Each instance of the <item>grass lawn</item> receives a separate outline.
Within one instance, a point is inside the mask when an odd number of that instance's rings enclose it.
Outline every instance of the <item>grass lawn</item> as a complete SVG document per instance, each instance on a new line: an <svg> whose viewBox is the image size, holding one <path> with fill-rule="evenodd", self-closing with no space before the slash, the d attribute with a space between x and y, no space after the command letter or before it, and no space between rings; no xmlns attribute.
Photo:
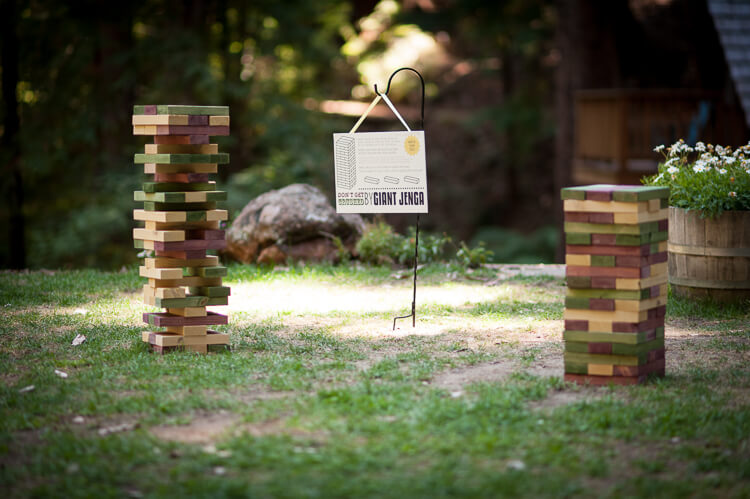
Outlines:
<svg viewBox="0 0 750 499"><path fill-rule="evenodd" d="M392 317L409 312L412 285L407 273L394 273L390 268L313 266L270 270L244 266L231 267L226 282L233 288L229 306L214 309L230 312L229 325L216 328L231 333L232 351L206 355L178 352L161 356L150 353L140 339L142 312L155 310L140 303L138 272L106 273L91 270L0 273L0 488L8 496L115 497L184 496L341 497L647 496L750 497L750 307L725 307L670 300L667 315L667 377L639 387L579 387L562 382L562 322L564 283L559 277L522 277L501 269L484 269L471 273L452 267L433 264L421 272L416 329L407 319L391 332ZM83 345L70 344L78 334L87 336Z"/></svg>

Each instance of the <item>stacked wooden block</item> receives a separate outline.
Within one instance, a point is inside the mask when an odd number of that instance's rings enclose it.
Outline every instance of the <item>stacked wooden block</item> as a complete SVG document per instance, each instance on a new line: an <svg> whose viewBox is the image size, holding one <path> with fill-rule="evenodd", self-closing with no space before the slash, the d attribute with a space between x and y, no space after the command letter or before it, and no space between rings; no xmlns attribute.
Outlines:
<svg viewBox="0 0 750 499"><path fill-rule="evenodd" d="M585 384L639 384L650 375L664 376L664 321L667 298L668 189L659 187L604 185L594 185L562 189L565 219L567 292L564 315L565 325L565 380Z"/></svg>
<svg viewBox="0 0 750 499"><path fill-rule="evenodd" d="M209 144L209 136L229 135L229 108L219 106L141 105L134 107L132 122L134 135L154 135L153 143L145 145L144 154L135 154L135 163L143 165L145 174L150 177L134 195L135 201L143 201L143 209L134 209L134 219L143 223L143 227L134 229L135 246L150 253L140 268L140 275L149 279L143 289L144 303L165 309L163 313L144 313L143 321L160 331L144 331L141 338L159 352L177 348L206 353L210 345L229 345L229 335L209 330L209 326L227 323L227 316L207 311L206 306L227 305L230 289L222 285L222 277L226 275L226 268L219 265L218 257L207 252L226 247L225 234L219 224L227 218L227 210L217 209L217 201L226 200L226 192L216 190L215 182L209 180L209 174L217 173L218 165L228 163L228 154L219 153L217 144Z"/></svg>

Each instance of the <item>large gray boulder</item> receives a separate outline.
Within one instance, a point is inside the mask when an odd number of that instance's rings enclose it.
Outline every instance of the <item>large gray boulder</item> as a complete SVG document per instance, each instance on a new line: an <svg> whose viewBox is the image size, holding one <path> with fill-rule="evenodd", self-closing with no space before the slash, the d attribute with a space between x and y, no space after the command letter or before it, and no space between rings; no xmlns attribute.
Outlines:
<svg viewBox="0 0 750 499"><path fill-rule="evenodd" d="M288 259L310 261L335 261L339 259L341 251L336 238L351 252L364 231L364 222L361 216L354 214L337 214L323 193L315 187L305 184L293 184L281 189L267 192L250 201L234 221L227 232L227 247L223 253L239 261L246 263L281 263Z"/></svg>

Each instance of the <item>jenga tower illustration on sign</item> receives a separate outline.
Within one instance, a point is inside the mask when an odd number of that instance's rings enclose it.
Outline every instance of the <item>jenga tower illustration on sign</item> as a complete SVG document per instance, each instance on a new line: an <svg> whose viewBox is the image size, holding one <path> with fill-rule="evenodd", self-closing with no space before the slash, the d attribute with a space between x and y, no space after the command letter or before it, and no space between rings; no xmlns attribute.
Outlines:
<svg viewBox="0 0 750 499"><path fill-rule="evenodd" d="M658 187L611 185L593 185L562 189L565 221L567 294L565 302L564 360L566 381L597 385L642 383L650 376L665 376L665 353L664 332L667 295L668 188Z"/></svg>
<svg viewBox="0 0 750 499"><path fill-rule="evenodd" d="M222 277L226 275L226 268L219 265L218 257L206 252L226 247L225 233L219 224L227 219L227 211L216 207L218 201L226 200L226 192L216 190L216 183L209 180L210 174L217 173L218 165L229 163L228 154L218 152L218 144L209 144L209 136L229 135L229 108L224 106L135 105L132 120L134 135L154 136L153 144L145 144L144 153L135 154L134 163L143 166L145 174L151 176L134 195L135 201L143 202L143 209L134 209L134 219L144 224L133 231L135 247L150 252L140 269L140 275L149 279L143 289L144 303L165 309L162 313L144 313L143 320L152 327L162 329L142 332L142 340L160 353L177 348L206 353L211 345L229 345L229 335L209 330L212 325L227 324L227 316L207 311L206 306L227 305L230 288L222 285Z"/></svg>

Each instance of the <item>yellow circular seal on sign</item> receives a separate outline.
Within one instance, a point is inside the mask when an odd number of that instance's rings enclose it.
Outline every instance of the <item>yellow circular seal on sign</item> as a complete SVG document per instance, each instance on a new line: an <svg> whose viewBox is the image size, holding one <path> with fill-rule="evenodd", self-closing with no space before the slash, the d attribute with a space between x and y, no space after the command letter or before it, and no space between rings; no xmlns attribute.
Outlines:
<svg viewBox="0 0 750 499"><path fill-rule="evenodd" d="M406 152L410 155L416 155L419 151L420 147L420 143L416 136L410 134L405 140L404 147Z"/></svg>

